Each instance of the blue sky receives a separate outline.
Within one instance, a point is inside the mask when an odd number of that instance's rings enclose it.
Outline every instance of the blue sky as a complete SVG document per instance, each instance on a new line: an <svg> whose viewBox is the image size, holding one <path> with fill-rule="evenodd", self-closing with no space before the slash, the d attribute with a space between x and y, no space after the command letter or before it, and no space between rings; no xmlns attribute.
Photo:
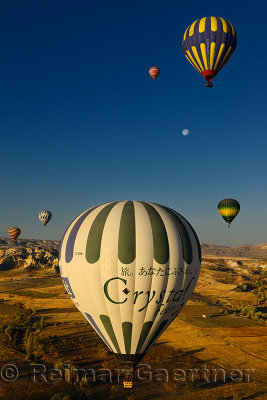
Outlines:
<svg viewBox="0 0 267 400"><path fill-rule="evenodd" d="M267 187L266 183L267 165L266 149L267 145L266 20L267 4L263 1L234 1L215 2L194 0L189 2L169 1L71 1L10 1L0 4L0 114L1 153L0 162L1 191L0 202L0 236L7 236L8 226L20 226L23 238L60 239L66 227L77 214L96 204L116 200L142 200L160 203L174 208L190 221L202 242L227 245L252 244L267 242ZM232 22L238 34L237 49L231 60L215 79L213 89L206 89L203 77L185 60L181 44L184 31L195 19L211 15L224 17ZM240 201L241 211L229 230L217 211L217 203L228 196ZM38 219L38 212L44 209L52 210L53 218L44 230ZM162 72L155 83L149 76L148 69L153 65L159 66ZM180 133L185 127L191 131L187 137Z"/></svg>

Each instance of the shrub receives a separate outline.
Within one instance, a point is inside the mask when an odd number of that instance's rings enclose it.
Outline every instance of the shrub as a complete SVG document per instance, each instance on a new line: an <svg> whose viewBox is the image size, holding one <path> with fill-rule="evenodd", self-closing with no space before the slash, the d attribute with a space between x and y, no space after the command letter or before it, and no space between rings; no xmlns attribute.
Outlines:
<svg viewBox="0 0 267 400"><path fill-rule="evenodd" d="M13 339L13 335L14 335L15 328L13 324L10 324L6 327L5 331L5 335L7 335L11 341Z"/></svg>
<svg viewBox="0 0 267 400"><path fill-rule="evenodd" d="M92 385L92 381L83 376L81 379L81 381L79 383L81 389L83 389L90 388Z"/></svg>
<svg viewBox="0 0 267 400"><path fill-rule="evenodd" d="M240 314L247 315L251 315L255 314L256 310L256 308L255 307L250 305L245 305L247 306L242 307L240 311L242 313Z"/></svg>
<svg viewBox="0 0 267 400"><path fill-rule="evenodd" d="M0 324L0 331L5 331L5 330L7 327L7 325L5 324Z"/></svg>
<svg viewBox="0 0 267 400"><path fill-rule="evenodd" d="M30 333L31 332L29 327L28 327L25 332L24 339L24 341L27 341L28 337L29 337Z"/></svg>
<svg viewBox="0 0 267 400"><path fill-rule="evenodd" d="M25 348L27 356L30 357L32 353L33 347L33 339L31 334L30 334L25 342Z"/></svg>
<svg viewBox="0 0 267 400"><path fill-rule="evenodd" d="M71 400L71 396L69 395L64 395L63 393L60 393L56 394L51 397L50 396L50 400Z"/></svg>
<svg viewBox="0 0 267 400"><path fill-rule="evenodd" d="M117 385L112 385L110 389L111 392L114 393L118 393L116 392L120 391L120 387Z"/></svg>
<svg viewBox="0 0 267 400"><path fill-rule="evenodd" d="M69 377L68 375L67 379L69 378L71 379L75 377L76 377L77 372L77 368L76 367L72 362L71 360L67 360L60 358L55 364L55 369L57 369L61 371L63 376L64 376L65 372L68 368L69 372Z"/></svg>
<svg viewBox="0 0 267 400"><path fill-rule="evenodd" d="M190 391L193 391L196 387L196 383L190 380L188 380L185 384L185 388Z"/></svg>
<svg viewBox="0 0 267 400"><path fill-rule="evenodd" d="M40 331L43 331L44 325L44 317L42 316L40 320Z"/></svg>
<svg viewBox="0 0 267 400"><path fill-rule="evenodd" d="M236 290L244 292L252 291L251 290L255 288L250 284L248 283L239 283L237 286Z"/></svg>
<svg viewBox="0 0 267 400"><path fill-rule="evenodd" d="M237 393L233 393L233 400L242 400L243 398L242 394Z"/></svg>

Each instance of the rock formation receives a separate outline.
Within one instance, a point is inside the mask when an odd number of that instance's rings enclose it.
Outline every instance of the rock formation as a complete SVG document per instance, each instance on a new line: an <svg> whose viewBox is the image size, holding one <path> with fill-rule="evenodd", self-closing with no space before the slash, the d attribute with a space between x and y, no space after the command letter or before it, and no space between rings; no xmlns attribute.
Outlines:
<svg viewBox="0 0 267 400"><path fill-rule="evenodd" d="M0 270L7 270L17 268L27 269L46 268L53 268L55 272L58 268L58 249L48 248L44 249L39 247L32 248L24 247L11 247L7 248L0 248Z"/></svg>

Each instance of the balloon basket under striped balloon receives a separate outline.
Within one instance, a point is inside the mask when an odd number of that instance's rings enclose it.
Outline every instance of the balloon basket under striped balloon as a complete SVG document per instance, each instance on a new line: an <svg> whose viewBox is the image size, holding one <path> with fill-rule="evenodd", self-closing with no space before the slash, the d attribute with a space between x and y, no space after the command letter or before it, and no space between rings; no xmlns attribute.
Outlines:
<svg viewBox="0 0 267 400"><path fill-rule="evenodd" d="M118 358L121 363L127 365L127 366L135 368L140 362L144 356L144 354L122 354L114 353L114 355Z"/></svg>

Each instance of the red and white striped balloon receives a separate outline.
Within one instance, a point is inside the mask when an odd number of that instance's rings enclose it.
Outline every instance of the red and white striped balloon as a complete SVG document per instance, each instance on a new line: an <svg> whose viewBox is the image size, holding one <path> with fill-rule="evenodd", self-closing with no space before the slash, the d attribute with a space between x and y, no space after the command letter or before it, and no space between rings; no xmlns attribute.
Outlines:
<svg viewBox="0 0 267 400"><path fill-rule="evenodd" d="M154 66L155 67L151 67L149 70L149 73L151 77L155 80L156 80L156 79L159 75L160 74L160 70L159 68Z"/></svg>

